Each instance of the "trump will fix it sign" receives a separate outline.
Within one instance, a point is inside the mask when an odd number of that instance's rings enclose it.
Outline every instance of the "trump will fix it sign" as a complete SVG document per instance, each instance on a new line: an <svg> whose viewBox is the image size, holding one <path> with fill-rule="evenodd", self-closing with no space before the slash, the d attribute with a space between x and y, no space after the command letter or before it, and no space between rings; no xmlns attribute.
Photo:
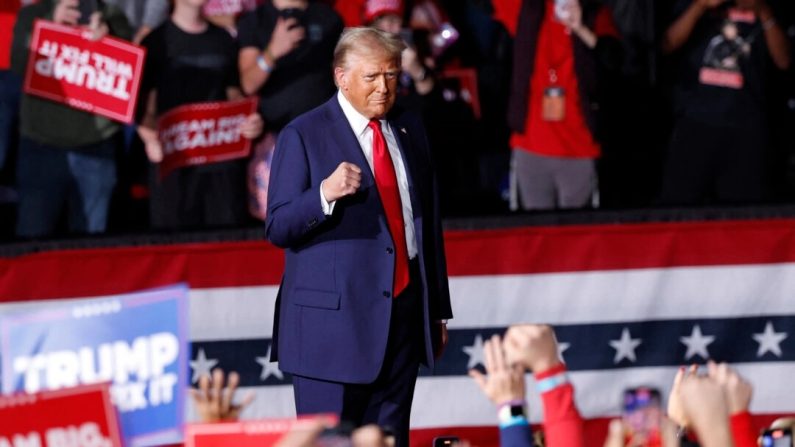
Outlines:
<svg viewBox="0 0 795 447"><path fill-rule="evenodd" d="M145 52L143 48L116 38L107 37L94 41L87 38L86 31L80 28L61 25L38 19L34 26L28 63L24 83L24 91L29 94L65 104L71 107L127 123L132 123L143 66Z"/></svg>

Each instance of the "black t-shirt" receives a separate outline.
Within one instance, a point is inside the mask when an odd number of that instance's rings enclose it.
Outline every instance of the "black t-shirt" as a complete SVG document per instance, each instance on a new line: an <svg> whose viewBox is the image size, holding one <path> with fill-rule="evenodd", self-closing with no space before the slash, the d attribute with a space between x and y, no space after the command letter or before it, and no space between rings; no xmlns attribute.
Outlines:
<svg viewBox="0 0 795 447"><path fill-rule="evenodd" d="M686 44L679 51L679 67L676 86L676 114L695 121L718 126L751 126L759 128L764 126L765 104L766 96L764 87L770 62L762 23L753 13L735 9L731 1L706 12L698 22ZM674 10L674 19L683 13L694 0L679 0Z"/></svg>
<svg viewBox="0 0 795 447"><path fill-rule="evenodd" d="M302 24L306 27L304 39L297 48L277 61L273 71L259 92L260 99L259 110L268 128L274 130L279 130L297 116L320 105L331 97L336 89L333 79L332 68L333 51L343 28L343 21L332 8L320 3L310 2L301 19ZM238 41L241 48L252 47L263 51L269 42L280 12L268 1L253 11L242 16L238 24Z"/></svg>
<svg viewBox="0 0 795 447"><path fill-rule="evenodd" d="M210 24L204 32L196 34L188 33L182 30L169 20L157 28L145 38L142 44L147 50L142 92L146 93L152 89L157 90L157 114L159 115L175 107L190 103L227 100L226 88L239 86L239 75L237 65L238 48L234 39L223 29Z"/></svg>

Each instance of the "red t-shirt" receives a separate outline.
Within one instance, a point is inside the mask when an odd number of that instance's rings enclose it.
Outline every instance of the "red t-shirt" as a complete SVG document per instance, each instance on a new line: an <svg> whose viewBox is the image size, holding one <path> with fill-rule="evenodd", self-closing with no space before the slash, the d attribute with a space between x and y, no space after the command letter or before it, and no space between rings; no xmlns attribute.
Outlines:
<svg viewBox="0 0 795 447"><path fill-rule="evenodd" d="M554 0L546 0L546 10L538 38L534 69L530 82L530 97L524 134L514 133L511 138L511 147L524 149L538 154L557 157L578 158L598 158L601 152L600 145L595 141L588 128L580 106L581 102L575 70L574 55L570 33L564 25L554 17ZM562 88L564 92L565 113L561 121L547 121L542 118L542 107L545 91L549 88ZM614 25L607 9L602 8L597 15L594 32L598 36L616 34Z"/></svg>
<svg viewBox="0 0 795 447"><path fill-rule="evenodd" d="M0 0L0 70L7 70L10 66L10 56L12 40L12 33L17 13L20 7L19 0Z"/></svg>
<svg viewBox="0 0 795 447"><path fill-rule="evenodd" d="M492 2L494 9L494 18L505 26L511 36L515 36L516 33L517 21L521 7L521 0L493 0Z"/></svg>
<svg viewBox="0 0 795 447"><path fill-rule="evenodd" d="M584 447L586 445L583 420L576 406L574 398L574 389L570 382L540 394L543 406L544 419L543 423L546 442L549 446ZM567 371L565 365L561 364L548 370L534 373L535 380L539 381Z"/></svg>

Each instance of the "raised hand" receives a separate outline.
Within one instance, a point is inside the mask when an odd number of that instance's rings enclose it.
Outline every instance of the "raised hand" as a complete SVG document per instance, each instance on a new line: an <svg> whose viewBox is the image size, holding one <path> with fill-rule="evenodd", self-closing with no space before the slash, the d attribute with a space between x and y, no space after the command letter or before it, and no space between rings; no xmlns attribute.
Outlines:
<svg viewBox="0 0 795 447"><path fill-rule="evenodd" d="M361 170L357 165L347 162L341 162L334 172L322 182L321 187L323 195L328 202L332 202L349 195L355 194L361 184Z"/></svg>

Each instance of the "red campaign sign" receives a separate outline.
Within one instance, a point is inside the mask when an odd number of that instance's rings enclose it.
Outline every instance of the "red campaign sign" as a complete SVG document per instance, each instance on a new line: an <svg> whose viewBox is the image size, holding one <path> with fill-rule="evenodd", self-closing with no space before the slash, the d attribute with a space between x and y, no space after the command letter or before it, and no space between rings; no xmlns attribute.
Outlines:
<svg viewBox="0 0 795 447"><path fill-rule="evenodd" d="M251 148L251 140L244 138L239 131L239 127L248 115L255 113L257 109L257 98L248 98L243 100L189 104L172 109L161 117L158 122L158 134L162 145L164 157L160 165L160 178L164 177L174 170L186 166L201 165L247 157Z"/></svg>
<svg viewBox="0 0 795 447"><path fill-rule="evenodd" d="M110 400L109 384L97 384L31 394L8 395L0 397L0 445L9 446L23 445L45 447L81 446L122 447L116 411Z"/></svg>
<svg viewBox="0 0 795 447"><path fill-rule="evenodd" d="M87 38L87 31L80 28L56 24L45 20L36 20L30 47L30 54L24 82L24 92L65 104L71 107L130 124L133 119L145 54L144 48L113 37L107 37L94 41Z"/></svg>
<svg viewBox="0 0 795 447"><path fill-rule="evenodd" d="M335 415L331 414L287 419L275 419L229 423L197 424L190 424L186 426L184 447L271 447L281 440L284 435L293 429L299 430L308 429L314 426L316 420L321 420L326 424L336 424L338 419Z"/></svg>

